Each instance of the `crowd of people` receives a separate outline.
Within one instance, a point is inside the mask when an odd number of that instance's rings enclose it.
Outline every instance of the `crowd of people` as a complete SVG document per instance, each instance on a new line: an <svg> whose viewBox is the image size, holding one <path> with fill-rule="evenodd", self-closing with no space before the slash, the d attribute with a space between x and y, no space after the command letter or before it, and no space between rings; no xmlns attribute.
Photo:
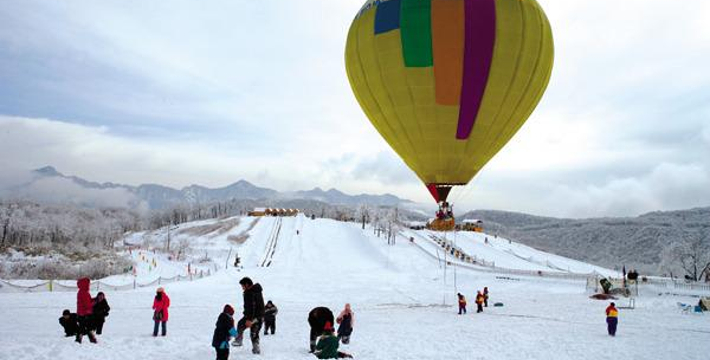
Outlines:
<svg viewBox="0 0 710 360"><path fill-rule="evenodd" d="M263 325L265 335L276 334L276 316L279 310L271 300L264 303L263 288L248 277L244 277L239 282L243 292L243 316L235 323L234 319L235 309L229 304L224 305L222 312L218 315L212 340L217 360L228 360L231 346L242 347L244 332L248 330L253 354L261 354L260 332ZM339 351L339 343L349 344L355 321L352 306L348 303L335 319L332 311L326 307L317 307L310 311L308 318L310 329L310 352L320 359L339 358L353 358L350 354ZM77 281L77 310L74 314L68 309L64 310L59 320L66 337L75 337L76 342L81 343L83 336L87 335L91 343L97 343L96 335L101 335L110 310L105 294L100 291L94 299L90 294L90 278L82 278ZM153 300L153 336L166 336L169 316L170 299L163 287L158 287ZM334 327L335 323L339 324L336 336Z"/></svg>
<svg viewBox="0 0 710 360"><path fill-rule="evenodd" d="M238 281L243 291L243 316L235 323L234 317L235 311L231 304L226 304L217 319L212 341L217 360L228 360L230 352L230 340L234 338L231 346L239 347L243 345L244 332L248 329L253 354L261 354L260 333L263 323L264 335L275 335L278 309L271 299L264 304L263 289L259 283L255 283L247 276ZM355 321L355 316L350 304L346 303L342 310L336 318L329 308L320 306L312 309L307 316L310 329L310 352L320 359L343 358L352 358L351 354L339 351L339 344L349 344ZM105 294L101 291L93 299L90 294L90 279L82 278L77 281L77 311L73 314L66 308L58 320L64 330L66 338L74 336L76 342L81 343L85 334L93 344L97 342L96 335L101 335L110 310ZM153 336L157 338L159 330L162 337L167 335L167 323L169 316L170 299L163 288L159 287L156 291L152 307L154 324ZM610 336L615 336L618 323L618 310L613 302L606 308L607 331ZM487 286L477 292L475 302L477 306L477 313L483 312L484 307L488 307L489 293ZM466 297L458 292L458 315L466 314ZM339 324L336 334L333 326Z"/></svg>

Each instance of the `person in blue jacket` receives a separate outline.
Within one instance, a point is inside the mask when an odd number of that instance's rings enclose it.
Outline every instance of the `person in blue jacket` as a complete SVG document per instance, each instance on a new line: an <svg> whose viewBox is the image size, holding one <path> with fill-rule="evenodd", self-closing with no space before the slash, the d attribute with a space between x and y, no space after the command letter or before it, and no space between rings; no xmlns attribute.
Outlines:
<svg viewBox="0 0 710 360"><path fill-rule="evenodd" d="M233 317L234 311L233 307L228 304L225 305L222 313L218 317L212 340L212 345L216 351L216 360L227 360L229 357L229 351L230 345L229 343L230 337L237 337L237 331L234 325L234 321Z"/></svg>

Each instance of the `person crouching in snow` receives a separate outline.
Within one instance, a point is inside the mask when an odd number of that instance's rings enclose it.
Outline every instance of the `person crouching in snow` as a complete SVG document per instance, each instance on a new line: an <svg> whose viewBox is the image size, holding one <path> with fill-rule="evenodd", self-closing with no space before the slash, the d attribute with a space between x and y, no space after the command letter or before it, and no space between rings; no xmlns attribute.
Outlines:
<svg viewBox="0 0 710 360"><path fill-rule="evenodd" d="M76 342L81 343L83 335L88 335L90 342L95 343L97 342L92 329L93 328L92 319L92 298L89 292L90 284L90 278L82 278L77 281L77 286L79 289L77 293L77 319L79 330L76 335Z"/></svg>
<svg viewBox="0 0 710 360"><path fill-rule="evenodd" d="M228 304L223 307L223 312L219 315L216 323L212 341L212 345L215 349L216 353L216 360L227 360L229 357L229 343L230 337L237 337L237 331L234 325L233 314L234 316L234 308Z"/></svg>
<svg viewBox="0 0 710 360"><path fill-rule="evenodd" d="M155 338L158 334L158 329L160 324L162 324L162 331L161 335L166 337L166 325L169 316L168 311L170 304L170 300L165 292L163 287L159 287L156 291L156 295L154 299L153 307L154 313L153 317L154 323L154 328L153 335Z"/></svg>
<svg viewBox="0 0 710 360"><path fill-rule="evenodd" d="M465 297L460 293L457 294L458 298L459 311L458 313L459 315L464 314L466 314L466 305L467 303Z"/></svg>
<svg viewBox="0 0 710 360"><path fill-rule="evenodd" d="M352 358L352 355L342 352L338 351L339 343L338 339L333 332L334 330L331 322L326 322L324 326L323 332L322 336L318 340L314 354L320 359L350 358Z"/></svg>
<svg viewBox="0 0 710 360"><path fill-rule="evenodd" d="M336 321L339 325L337 333L338 333L338 339L344 344L349 344L351 334L353 330L354 324L354 314L349 303L346 303L344 308L341 312L336 319Z"/></svg>
<svg viewBox="0 0 710 360"><path fill-rule="evenodd" d="M617 328L618 322L618 311L616 307L614 302L611 302L609 306L606 309L606 319L609 336L615 336Z"/></svg>
<svg viewBox="0 0 710 360"><path fill-rule="evenodd" d="M66 308L63 312L62 317L59 318L59 323L64 329L65 333L65 337L76 336L79 330L78 322L77 318L77 314L71 312Z"/></svg>
<svg viewBox="0 0 710 360"><path fill-rule="evenodd" d="M334 319L333 312L328 308L323 306L314 308L309 312L308 317L308 321L310 328L310 335L309 339L310 351L311 353L315 352L316 346L316 342L319 336L324 333L325 323L333 323Z"/></svg>
<svg viewBox="0 0 710 360"><path fill-rule="evenodd" d="M478 291L477 294L475 302L476 302L477 306L477 313L479 313L483 312L483 304L485 299L483 293L482 295L481 291Z"/></svg>
<svg viewBox="0 0 710 360"><path fill-rule="evenodd" d="M99 292L96 298L92 299L93 304L92 309L94 322L94 326L96 330L96 335L101 335L102 333L103 326L105 322L105 318L109 315L110 307L107 301L103 292Z"/></svg>

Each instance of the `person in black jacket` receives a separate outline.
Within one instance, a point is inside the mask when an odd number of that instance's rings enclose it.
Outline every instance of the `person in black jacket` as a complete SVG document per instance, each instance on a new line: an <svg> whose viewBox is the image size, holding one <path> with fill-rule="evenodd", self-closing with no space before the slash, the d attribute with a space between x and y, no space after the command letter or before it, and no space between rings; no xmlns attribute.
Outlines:
<svg viewBox="0 0 710 360"><path fill-rule="evenodd" d="M224 306L223 312L219 316L215 325L216 327L213 334L212 345L216 351L216 360L227 360L229 356L229 338L238 334L234 326L234 321L233 319L234 309L228 304Z"/></svg>
<svg viewBox="0 0 710 360"><path fill-rule="evenodd" d="M268 334L270 328L272 336L275 332L275 316L277 315L278 311L277 307L269 300L265 306L264 314L264 318L265 328L264 335Z"/></svg>
<svg viewBox="0 0 710 360"><path fill-rule="evenodd" d="M308 322L310 326L310 352L313 353L316 349L316 341L319 336L323 334L326 323L334 324L334 317L332 312L329 308L325 307L317 307L312 309L309 313L308 318Z"/></svg>
<svg viewBox="0 0 710 360"><path fill-rule="evenodd" d="M109 315L110 307L107 301L103 292L99 292L96 297L92 300L93 308L92 312L95 330L97 335L101 335L105 319Z"/></svg>
<svg viewBox="0 0 710 360"><path fill-rule="evenodd" d="M65 337L69 337L77 335L79 329L78 324L77 313L71 313L69 309L65 309L62 316L58 319L60 324L64 329L65 333Z"/></svg>
<svg viewBox="0 0 710 360"><path fill-rule="evenodd" d="M260 284L254 284L250 278L244 277L239 282L243 290L244 307L243 316L239 321L237 325L237 330L238 334L233 344L236 346L242 346L243 338L243 334L246 328L250 328L250 337L252 344L252 354L260 354L259 336L259 332L264 319L264 302L262 292L262 288Z"/></svg>

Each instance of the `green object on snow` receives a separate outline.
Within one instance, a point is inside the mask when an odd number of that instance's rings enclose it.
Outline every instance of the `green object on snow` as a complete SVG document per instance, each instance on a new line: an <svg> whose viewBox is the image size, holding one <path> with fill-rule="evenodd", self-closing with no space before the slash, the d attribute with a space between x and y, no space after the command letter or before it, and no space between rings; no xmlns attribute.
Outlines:
<svg viewBox="0 0 710 360"><path fill-rule="evenodd" d="M495 304L494 302L494 307L503 307L504 305L504 304L500 302L496 302Z"/></svg>

